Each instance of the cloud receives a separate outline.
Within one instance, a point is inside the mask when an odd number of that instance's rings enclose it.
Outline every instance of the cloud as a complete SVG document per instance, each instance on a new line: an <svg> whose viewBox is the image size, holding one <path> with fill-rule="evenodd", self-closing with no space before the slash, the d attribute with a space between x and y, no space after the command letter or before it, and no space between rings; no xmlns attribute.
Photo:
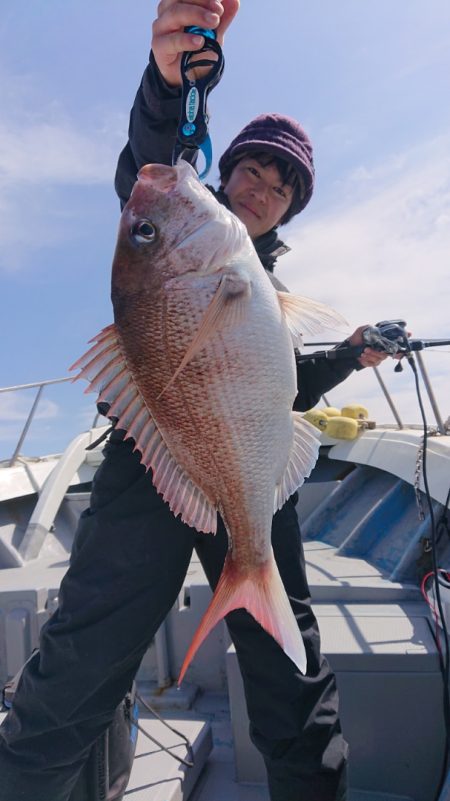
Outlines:
<svg viewBox="0 0 450 801"><path fill-rule="evenodd" d="M103 120L96 129L88 131L79 131L74 122L64 117L58 120L47 121L30 117L26 123L12 123L7 121L0 124L0 185L4 191L20 184L23 190L31 185L40 187L44 184L62 184L67 185L109 183L114 172L118 149L117 127L113 120Z"/></svg>
<svg viewBox="0 0 450 801"><path fill-rule="evenodd" d="M56 99L51 95L52 87L46 87L43 81L29 73L15 73L7 69L0 61L0 102L2 109L0 124L0 187L7 190L19 184L24 187L61 184L71 185L109 183L114 170L119 147L124 143L128 121L127 114L98 104L87 121L80 114L75 118L70 109L70 98Z"/></svg>
<svg viewBox="0 0 450 801"><path fill-rule="evenodd" d="M362 164L347 175L327 207L305 224L300 220L292 225L287 239L293 251L283 258L280 274L291 290L329 302L345 315L353 327L362 323L404 316L416 336L448 336L448 311L445 299L449 297L450 279L448 256L450 249L450 133L403 154L394 154L379 167Z"/></svg>
<svg viewBox="0 0 450 801"><path fill-rule="evenodd" d="M0 460L11 456L22 432L32 406L34 398L28 393L9 392L0 394ZM29 441L34 437L36 431L42 431L42 427L49 420L54 421L61 415L60 407L53 400L42 399L39 404L29 431L26 436L25 445L25 451Z"/></svg>
<svg viewBox="0 0 450 801"><path fill-rule="evenodd" d="M373 324L383 319L404 318L416 338L450 338L448 315L448 299L450 295L450 133L403 153L395 154L378 166L362 164L353 169L341 182L332 200L305 224L298 218L285 236L293 251L280 261L279 276L291 290L326 302L341 312L349 322L352 330L363 323ZM354 374L340 386L329 393L329 399L333 406L352 401L366 403L379 422L395 422L373 372L366 370ZM382 365L382 373L394 398L403 421L420 423L420 416L412 374L407 365L401 375L393 374L394 363L389 360ZM444 421L450 412L448 401L450 394L450 352L436 348L434 354L424 350L423 356ZM435 422L426 394L423 390L429 423ZM315 341L340 339L332 332Z"/></svg>
<svg viewBox="0 0 450 801"><path fill-rule="evenodd" d="M29 395L25 397L23 391L22 393L12 391L0 394L0 420L3 423L24 423L29 415L34 399ZM58 404L48 399L41 399L35 414L34 419L39 420L53 419L61 413Z"/></svg>
<svg viewBox="0 0 450 801"><path fill-rule="evenodd" d="M109 420L101 415L97 415L95 403L91 402L90 404L78 409L74 416L74 427L77 432L87 431L93 427L95 421L95 427L101 427L99 426L109 425Z"/></svg>
<svg viewBox="0 0 450 801"><path fill-rule="evenodd" d="M61 403L42 398L21 449L21 453L40 455L63 452L73 439L92 428L95 420L96 427L109 425L108 419L96 415L95 401L87 402L65 394ZM33 403L33 398L29 393L11 392L0 395L0 461L9 459L14 451Z"/></svg>
<svg viewBox="0 0 450 801"><path fill-rule="evenodd" d="M118 153L120 149L116 128L112 131L108 121L104 120L105 131L99 128L89 132L79 132L74 124L62 119L59 123L32 122L24 131L18 126L0 123L0 267L10 271L20 269L24 263L31 261L35 252L46 247L52 247L74 240L85 227L78 224L86 212L78 194L72 190L79 186L104 186L113 194L113 177Z"/></svg>
<svg viewBox="0 0 450 801"><path fill-rule="evenodd" d="M0 232L1 266L8 270L17 270L39 249L54 246L74 238L78 228L73 222L83 216L83 209L79 192L73 191L79 187L102 186L113 192L112 184L118 153L126 140L127 115L103 106L89 121L88 125L81 119L74 120L61 103L42 96L42 88L36 85L30 76L11 75L0 69L2 114L0 122Z"/></svg>

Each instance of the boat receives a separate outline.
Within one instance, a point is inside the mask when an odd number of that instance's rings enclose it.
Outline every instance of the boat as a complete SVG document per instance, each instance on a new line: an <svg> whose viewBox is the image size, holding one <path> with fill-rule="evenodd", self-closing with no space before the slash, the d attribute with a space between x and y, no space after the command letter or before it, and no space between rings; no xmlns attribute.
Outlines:
<svg viewBox="0 0 450 801"><path fill-rule="evenodd" d="M432 425L376 424L359 423L360 430L354 439L339 439L322 432L319 461L300 491L297 509L303 534L309 584L321 632L322 648L336 674L340 697L342 726L350 747L348 801L449 801L450 783L443 772L446 743L442 665L445 660L444 627L436 611L432 548L442 571L450 564L449 490L450 486L450 420L440 416L428 381L428 391L437 422ZM199 650L180 689L174 683L193 634L212 594L195 553L179 597L147 652L136 679L141 700L137 749L125 798L143 801L269 801L262 759L249 740L243 689L234 650L223 622L216 627ZM38 393L12 454L0 464L0 683L4 685L15 676L38 642L40 628L58 604L58 587L65 571L79 515L88 504L91 480L103 457L101 440L106 428L97 417L87 430L77 434L60 453L32 457L23 455L29 428L39 422L36 413L42 388L58 381L42 381L34 385ZM450 591L443 572L442 603L450 621ZM321 401L324 411L332 405L328 397ZM20 386L0 390L18 392Z"/></svg>

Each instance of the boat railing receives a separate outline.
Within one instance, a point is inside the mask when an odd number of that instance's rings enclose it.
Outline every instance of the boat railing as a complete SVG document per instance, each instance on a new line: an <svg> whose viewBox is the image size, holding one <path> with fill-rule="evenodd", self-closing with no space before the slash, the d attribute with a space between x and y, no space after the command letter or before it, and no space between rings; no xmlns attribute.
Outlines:
<svg viewBox="0 0 450 801"><path fill-rule="evenodd" d="M422 353L419 351L414 353L414 357L417 362L428 398L436 423L435 429L439 434L444 435L450 434L450 417L445 422L440 411ZM394 418L398 429L404 429L404 425L401 419L398 409L395 404L392 395L389 391L383 379L379 368L373 366L372 370L375 375L379 385ZM325 395L323 396L327 405L330 405Z"/></svg>
<svg viewBox="0 0 450 801"><path fill-rule="evenodd" d="M35 388L37 391L34 397L31 407L12 454L10 458L6 460L7 466L11 467L15 465L21 452L26 437L34 419L43 395L44 388L46 387L74 381L72 376L68 376L60 378L44 380L36 382L5 387L0 387L0 393L16 392ZM93 420L92 426L94 428L99 414L96 414Z"/></svg>
<svg viewBox="0 0 450 801"><path fill-rule="evenodd" d="M71 376L0 388L0 393L16 392L34 388L37 390L27 417L10 458L6 460L8 466L12 466L17 462L27 435L36 415L45 387L73 381ZM418 351L415 356L420 370L424 385L436 423L437 431L443 435L449 434L449 420L445 422L440 412L422 354ZM393 416L398 429L403 429L404 425L392 396L383 380L380 370L376 367L372 369ZM96 414L91 427L95 426L98 416ZM328 403L325 395L324 400Z"/></svg>
<svg viewBox="0 0 450 801"><path fill-rule="evenodd" d="M443 435L448 434L448 423L445 423L440 412L438 405L426 367L422 354L416 351L415 358L417 361L428 397L436 422L439 433ZM403 429L404 427L391 396L383 380L379 369L375 367L373 369L381 389L387 401L399 429Z"/></svg>

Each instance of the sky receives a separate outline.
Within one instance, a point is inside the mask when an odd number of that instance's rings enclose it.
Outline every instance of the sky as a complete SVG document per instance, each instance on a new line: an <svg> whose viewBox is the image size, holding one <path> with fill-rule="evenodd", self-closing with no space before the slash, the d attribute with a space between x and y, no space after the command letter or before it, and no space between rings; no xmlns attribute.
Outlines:
<svg viewBox="0 0 450 801"><path fill-rule="evenodd" d="M384 319L403 318L415 338L450 338L450 5L447 0L316 0L315 4L296 0L241 0L241 9L225 39L225 74L209 100L214 163L207 181L217 185L217 160L233 136L253 117L264 111L284 112L300 120L313 140L316 170L315 193L307 209L279 232L292 250L279 260L276 273L290 290L329 303L348 319L349 330ZM126 142L129 111L148 57L157 2L138 0L0 0L0 304L3 334L0 346L0 388L67 376L68 366L84 352L88 340L111 321L110 272L120 211L113 184L117 156ZM21 451L29 456L60 451L95 419L95 396L84 394L82 383L45 388L36 418ZM378 423L394 422L372 370L359 371L326 396L331 404L363 403ZM31 405L35 390L0 394L0 460L11 456ZM420 422L411 369L396 374L389 359L380 370L404 422ZM443 418L450 416L450 348L426 350L425 361ZM429 423L435 422L427 403Z"/></svg>

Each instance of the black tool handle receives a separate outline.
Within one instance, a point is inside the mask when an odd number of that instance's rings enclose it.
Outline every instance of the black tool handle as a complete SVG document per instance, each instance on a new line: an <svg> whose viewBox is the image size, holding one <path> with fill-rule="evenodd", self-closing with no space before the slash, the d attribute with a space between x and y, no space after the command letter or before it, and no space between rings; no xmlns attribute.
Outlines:
<svg viewBox="0 0 450 801"><path fill-rule="evenodd" d="M219 81L224 69L224 59L221 47L215 37L215 31L194 27L185 29L191 33L196 33L204 36L204 45L199 51L190 51L183 53L181 64L182 86L182 104L181 115L177 133L178 146L193 148L199 148L208 135L207 97L210 91ZM208 73L197 79L188 76L192 69L199 67L209 67ZM212 51L217 55L217 59L207 58L196 60L199 54Z"/></svg>

